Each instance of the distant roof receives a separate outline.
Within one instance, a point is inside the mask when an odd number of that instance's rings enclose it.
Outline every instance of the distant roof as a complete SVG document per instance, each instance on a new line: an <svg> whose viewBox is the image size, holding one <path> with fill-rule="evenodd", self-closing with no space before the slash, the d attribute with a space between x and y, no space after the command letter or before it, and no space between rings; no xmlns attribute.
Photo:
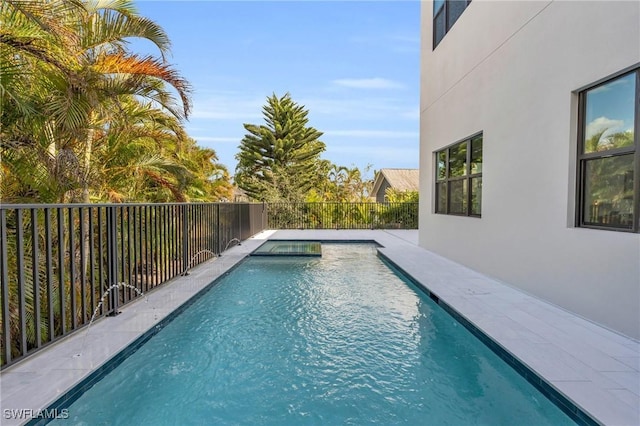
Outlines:
<svg viewBox="0 0 640 426"><path fill-rule="evenodd" d="M250 198L246 192L242 189L234 185L233 189L232 198L231 202L241 202L248 201L251 199Z"/></svg>
<svg viewBox="0 0 640 426"><path fill-rule="evenodd" d="M234 186L233 189L233 193L234 197L236 195L248 196L247 195L246 191L236 186Z"/></svg>
<svg viewBox="0 0 640 426"><path fill-rule="evenodd" d="M383 168L378 171L375 178L372 194L376 194L385 178L391 187L400 191L419 191L419 169L403 169Z"/></svg>

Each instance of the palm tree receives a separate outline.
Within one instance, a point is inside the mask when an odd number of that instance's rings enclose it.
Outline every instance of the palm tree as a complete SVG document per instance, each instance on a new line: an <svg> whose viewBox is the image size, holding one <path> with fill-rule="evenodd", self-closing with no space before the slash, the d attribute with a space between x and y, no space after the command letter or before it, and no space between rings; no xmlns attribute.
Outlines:
<svg viewBox="0 0 640 426"><path fill-rule="evenodd" d="M217 164L214 151L198 148L184 131L183 120L187 118L190 109L189 84L165 61L170 45L166 33L155 23L137 14L131 0L4 0L0 5L0 188L0 200L25 202L157 200L162 201L201 199L225 193L224 184L228 184L228 172ZM149 40L159 48L156 56L141 56L129 51L127 40L132 37ZM15 247L8 244L10 274L14 273ZM12 241L18 224L8 220L8 233ZM9 288L10 305L15 307L16 289L13 284ZM75 291L79 283L75 282L64 291ZM67 253L65 263L76 257L72 253ZM16 315L11 311L12 325L16 325ZM27 295L26 305L31 305L32 297ZM76 244L87 244L86 239Z"/></svg>
<svg viewBox="0 0 640 426"><path fill-rule="evenodd" d="M3 194L18 189L17 198L37 198L41 201L91 201L90 183L95 173L92 156L103 147L95 145L96 141L103 141L114 120L121 114L125 103L133 101L141 102L145 99L156 108L142 108L157 117L160 111L180 121L187 117L190 109L189 84L164 61L170 45L166 33L155 23L136 14L131 0L83 2L67 0L57 7L43 0L11 1L2 4L0 11L0 33L0 58L13 58L1 70L2 93L3 154L14 151L3 168ZM126 41L130 37L143 38L158 46L159 57L142 57L128 51ZM39 171L31 180L28 171L35 164L40 164Z"/></svg>
<svg viewBox="0 0 640 426"><path fill-rule="evenodd" d="M76 31L80 36L76 45L72 46L72 53L77 59L80 66L69 81L62 85L50 104L52 115L58 121L69 124L71 130L76 134L75 145L81 147L82 181L82 202L90 202L89 184L91 173L91 157L95 148L96 132L104 128L112 119L113 112L118 111L123 100L131 97L146 98L177 118L187 118L190 106L188 83L164 62L164 56L169 52L169 39L162 29L153 22L137 15L131 1L119 1L108 3L86 3L87 12L74 21ZM162 58L142 57L126 51L126 39L132 37L143 38L157 45ZM182 109L178 108L171 92L167 90L165 83L171 85L177 92L182 102ZM76 110L67 108L68 104L76 106ZM71 110L78 114L68 114ZM83 118L76 121L76 116Z"/></svg>
<svg viewBox="0 0 640 426"><path fill-rule="evenodd" d="M157 202L178 201L215 201L221 198L229 198L231 189L228 173L224 167L218 163L214 150L199 147L194 140L188 137L178 120L149 104L142 104L130 98L129 101L121 105L123 112L119 119L111 122L109 132L97 135L95 143L102 148L96 153L91 181L93 185L94 197L102 201L120 202L127 201L153 201Z"/></svg>
<svg viewBox="0 0 640 426"><path fill-rule="evenodd" d="M44 202L56 201L58 193L67 189L64 179L55 179L57 172L52 156L42 146L47 144L46 140L51 138L52 128L43 114L44 100L42 94L46 92L51 81L64 79L65 73L74 68L72 58L65 54L65 46L77 37L62 21L61 17L75 14L82 10L82 6L74 1L45 2L37 0L7 0L0 4L0 146L3 159L0 171L3 185L0 196L9 193L18 201L33 199L35 195L41 195Z"/></svg>

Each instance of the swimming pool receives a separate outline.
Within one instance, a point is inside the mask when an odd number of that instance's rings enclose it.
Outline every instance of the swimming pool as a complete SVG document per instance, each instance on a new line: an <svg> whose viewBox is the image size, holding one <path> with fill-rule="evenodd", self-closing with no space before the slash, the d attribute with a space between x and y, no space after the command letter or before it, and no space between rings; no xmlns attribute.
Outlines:
<svg viewBox="0 0 640 426"><path fill-rule="evenodd" d="M250 257L214 286L70 406L69 418L76 424L420 424L573 424L569 418L423 293L395 274L377 257L374 244L323 244L323 257Z"/></svg>

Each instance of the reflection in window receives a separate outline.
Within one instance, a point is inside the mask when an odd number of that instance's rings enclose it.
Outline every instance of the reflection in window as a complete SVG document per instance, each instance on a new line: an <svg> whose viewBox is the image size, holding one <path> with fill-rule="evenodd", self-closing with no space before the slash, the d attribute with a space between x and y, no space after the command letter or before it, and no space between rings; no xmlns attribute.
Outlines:
<svg viewBox="0 0 640 426"><path fill-rule="evenodd" d="M455 144L436 153L436 204L435 213L474 216L481 216L482 182L482 134Z"/></svg>
<svg viewBox="0 0 640 426"><path fill-rule="evenodd" d="M585 93L584 148L584 153L603 151L630 146L634 144L635 87L636 81L636 73L632 73L590 90Z"/></svg>
<svg viewBox="0 0 640 426"><path fill-rule="evenodd" d="M436 213L445 213L446 215L447 209L447 182L441 182L436 184Z"/></svg>
<svg viewBox="0 0 640 426"><path fill-rule="evenodd" d="M584 210L584 224L599 224L631 228L633 224L633 155L627 155L593 159L585 161L585 188L584 192L585 204L588 208Z"/></svg>
<svg viewBox="0 0 640 426"><path fill-rule="evenodd" d="M640 202L637 165L639 161L638 139L635 133L639 113L636 109L640 99L638 84L640 70L636 70L584 91L580 93L580 123L579 174L578 178L579 188L578 222L579 226L629 230L638 232L637 220Z"/></svg>
<svg viewBox="0 0 640 426"><path fill-rule="evenodd" d="M437 46L446 34L452 27L464 11L471 1L472 0L434 0L433 19L433 49Z"/></svg>
<svg viewBox="0 0 640 426"><path fill-rule="evenodd" d="M457 177L465 175L467 171L467 144L459 144L454 146L449 149L449 177Z"/></svg>
<svg viewBox="0 0 640 426"><path fill-rule="evenodd" d="M482 197L482 176L477 178L471 178L471 215L480 215L481 211L480 209Z"/></svg>
<svg viewBox="0 0 640 426"><path fill-rule="evenodd" d="M473 174L482 173L482 137L481 135L471 140L471 173Z"/></svg>
<svg viewBox="0 0 640 426"><path fill-rule="evenodd" d="M449 213L454 214L467 214L467 200L468 196L467 191L467 179L461 180L455 180L450 182L449 189L450 189L449 196Z"/></svg>
<svg viewBox="0 0 640 426"><path fill-rule="evenodd" d="M437 158L437 180L444 180L446 177L446 164L447 160L446 159L447 155L446 151L442 151L438 153Z"/></svg>

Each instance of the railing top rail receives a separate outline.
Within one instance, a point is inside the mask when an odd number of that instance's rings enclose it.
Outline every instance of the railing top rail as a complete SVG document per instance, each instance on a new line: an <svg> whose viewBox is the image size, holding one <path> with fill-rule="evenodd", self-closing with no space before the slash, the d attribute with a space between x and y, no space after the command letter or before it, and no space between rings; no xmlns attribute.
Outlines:
<svg viewBox="0 0 640 426"><path fill-rule="evenodd" d="M66 203L44 204L22 204L0 203L0 209L6 210L9 209L21 209L66 208L81 208L90 207L94 208L99 207L120 207L143 206L167 206L198 205L226 205L249 204L261 205L264 203L258 202L251 203L247 202L174 202L172 203Z"/></svg>
<svg viewBox="0 0 640 426"><path fill-rule="evenodd" d="M320 201L318 202L277 202L273 203L253 202L181 202L159 203L144 203L140 202L122 203L32 203L25 204L17 203L4 203L0 202L0 209L22 209L45 208L65 208L106 207L154 206L211 205L261 205L265 204L272 205L313 205L317 204L332 205L368 205L391 204L418 204L418 202L387 202L365 201L342 202L326 201Z"/></svg>
<svg viewBox="0 0 640 426"><path fill-rule="evenodd" d="M295 204L293 205L306 204L304 205L311 204L327 204L350 205L356 204L361 205L363 204L368 205L391 204L419 204L419 202L405 202L401 201L397 202L387 202L365 201L347 201L343 202L325 201L320 201L318 202L285 202L265 203L271 205L290 205Z"/></svg>

